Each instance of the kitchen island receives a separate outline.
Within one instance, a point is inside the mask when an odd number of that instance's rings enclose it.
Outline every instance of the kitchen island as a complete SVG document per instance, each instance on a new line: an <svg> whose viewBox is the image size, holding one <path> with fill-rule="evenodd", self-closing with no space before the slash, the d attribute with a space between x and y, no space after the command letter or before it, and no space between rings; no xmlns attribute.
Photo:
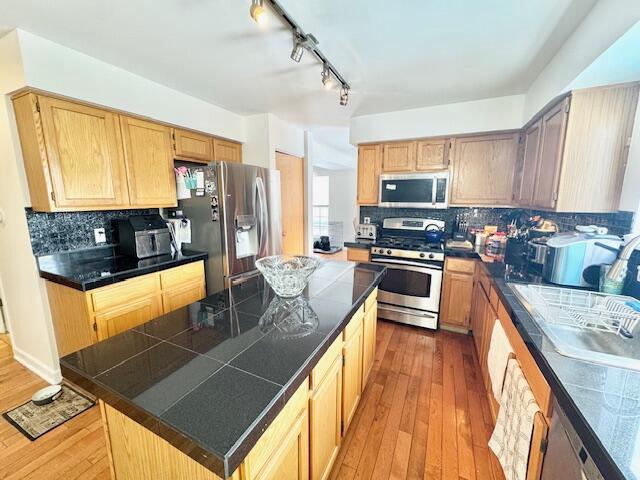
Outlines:
<svg viewBox="0 0 640 480"><path fill-rule="evenodd" d="M342 435L350 422L372 366L375 352L376 290L385 273L385 267L347 262L323 262L313 275L303 295L293 300L278 299L261 276L213 295L60 359L64 377L99 398L115 475L118 480L140 478L194 478L198 479L235 478L324 478L336 456Z"/></svg>

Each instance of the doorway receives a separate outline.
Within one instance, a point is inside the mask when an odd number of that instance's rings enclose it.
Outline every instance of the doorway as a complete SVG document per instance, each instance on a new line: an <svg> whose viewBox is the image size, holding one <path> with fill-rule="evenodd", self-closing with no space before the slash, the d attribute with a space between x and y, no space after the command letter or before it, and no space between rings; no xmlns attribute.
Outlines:
<svg viewBox="0 0 640 480"><path fill-rule="evenodd" d="M302 158L276 151L276 169L280 171L281 186L283 254L292 255L303 255L305 251L304 244L304 163Z"/></svg>

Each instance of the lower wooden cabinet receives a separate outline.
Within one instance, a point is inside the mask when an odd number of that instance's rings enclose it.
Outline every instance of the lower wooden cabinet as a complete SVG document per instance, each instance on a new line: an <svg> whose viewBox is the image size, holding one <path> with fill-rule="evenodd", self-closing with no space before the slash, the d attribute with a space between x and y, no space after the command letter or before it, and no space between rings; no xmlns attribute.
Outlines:
<svg viewBox="0 0 640 480"><path fill-rule="evenodd" d="M341 445L342 431L341 427L342 421L342 352L338 349L338 355L334 355L330 368L311 393L309 404L310 408L310 476L311 480L323 480L328 477Z"/></svg>
<svg viewBox="0 0 640 480"><path fill-rule="evenodd" d="M440 324L442 327L463 332L467 332L470 328L470 322L473 291L475 276L475 260L471 260L455 258L447 258L445 263L444 278L441 297Z"/></svg>
<svg viewBox="0 0 640 480"><path fill-rule="evenodd" d="M127 330L205 297L206 293L203 260L170 269L141 276L85 292L48 281L46 283L59 356L63 356Z"/></svg>
<svg viewBox="0 0 640 480"><path fill-rule="evenodd" d="M362 263L366 263L370 262L370 249L354 248L347 248L347 260Z"/></svg>
<svg viewBox="0 0 640 480"><path fill-rule="evenodd" d="M342 433L346 431L350 424L360 400L363 386L362 380L363 364L363 331L364 309L360 309L354 316L344 331L343 360L342 374L343 378L342 405Z"/></svg>
<svg viewBox="0 0 640 480"><path fill-rule="evenodd" d="M372 369L375 358L377 325L377 303L373 303L368 309L365 304L365 311L363 325L363 350L362 373L362 386L366 385L368 379Z"/></svg>

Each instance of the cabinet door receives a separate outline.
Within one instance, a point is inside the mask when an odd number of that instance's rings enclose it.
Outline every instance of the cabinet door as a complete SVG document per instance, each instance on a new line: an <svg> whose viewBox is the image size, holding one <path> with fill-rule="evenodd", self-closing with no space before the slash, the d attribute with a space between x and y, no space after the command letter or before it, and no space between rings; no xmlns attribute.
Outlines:
<svg viewBox="0 0 640 480"><path fill-rule="evenodd" d="M541 136L537 170L532 206L543 208L554 208L556 203L559 179L563 153L569 102L568 98L560 102L543 115L541 126Z"/></svg>
<svg viewBox="0 0 640 480"><path fill-rule="evenodd" d="M440 139L438 140L431 140L419 141L417 144L417 154L415 170L419 171L440 170L447 168L449 159L449 139Z"/></svg>
<svg viewBox="0 0 640 480"><path fill-rule="evenodd" d="M168 313L182 307L198 301L202 299L206 296L205 286L203 282L198 281L193 283L185 284L179 287L173 288L163 292L162 296L163 312Z"/></svg>
<svg viewBox="0 0 640 480"><path fill-rule="evenodd" d="M542 120L539 120L526 131L524 135L523 155L517 178L518 182L515 199L516 204L520 206L530 206L533 202L533 197L537 173L537 169L542 126Z"/></svg>
<svg viewBox="0 0 640 480"><path fill-rule="evenodd" d="M123 137L130 199L131 205L141 207L168 207L177 205L175 178L173 168L173 157L170 128L151 122L125 116L120 117Z"/></svg>
<svg viewBox="0 0 640 480"><path fill-rule="evenodd" d="M341 442L341 426L342 416L341 412L342 400L342 374L341 355L337 355L331 367L321 382L312 393L310 400L310 476L312 480L323 480L328 478L333 464L338 453Z"/></svg>
<svg viewBox="0 0 640 480"><path fill-rule="evenodd" d="M451 194L451 204L481 206L502 206L511 204L518 147L518 133L512 134L487 135L457 138L453 140L453 160Z"/></svg>
<svg viewBox="0 0 640 480"><path fill-rule="evenodd" d="M362 389L363 341L363 333L362 320L360 320L357 330L346 340L343 349L344 364L343 369L342 416L342 433L346 432L352 420L360 400Z"/></svg>
<svg viewBox="0 0 640 480"><path fill-rule="evenodd" d="M482 302L482 288L478 280L474 285L473 289L472 306L470 314L471 323L471 327L476 353L479 360L481 353L481 342L484 319L484 305Z"/></svg>
<svg viewBox="0 0 640 480"><path fill-rule="evenodd" d="M383 149L383 155L382 172L412 172L415 168L417 142L400 142L398 143L394 143L384 144Z"/></svg>
<svg viewBox="0 0 640 480"><path fill-rule="evenodd" d="M151 295L121 305L118 307L98 313L95 316L98 338L100 341L132 328L155 318L162 314L162 307L160 299L158 295Z"/></svg>
<svg viewBox="0 0 640 480"><path fill-rule="evenodd" d="M367 310L366 310L363 322L363 359L362 382L363 389L365 387L372 369L375 358L376 340L377 304L375 304Z"/></svg>
<svg viewBox="0 0 640 480"><path fill-rule="evenodd" d="M70 209L123 207L128 205L128 196L120 130L118 124L118 116L108 111L45 96L38 96L43 132L56 207Z"/></svg>
<svg viewBox="0 0 640 480"><path fill-rule="evenodd" d="M215 138L217 139L213 139L213 152L215 161L219 162L223 161L227 162L242 163L242 145L238 143L223 140Z"/></svg>
<svg viewBox="0 0 640 480"><path fill-rule="evenodd" d="M357 190L357 203L361 205L366 204L378 204L379 177L381 165L382 145L365 145L358 148L358 167Z"/></svg>
<svg viewBox="0 0 640 480"><path fill-rule="evenodd" d="M470 318L471 304L473 292L473 275L445 271L442 293L441 310L441 323L463 329L468 330L470 326L469 322Z"/></svg>
<svg viewBox="0 0 640 480"><path fill-rule="evenodd" d="M481 345L481 354L480 361L481 369L485 386L489 392L491 391L489 374L488 371L488 364L487 359L490 341L494 325L497 318L497 313L488 301L483 312L485 312L482 338Z"/></svg>
<svg viewBox="0 0 640 480"><path fill-rule="evenodd" d="M213 146L211 137L206 135L179 129L173 129L174 152L176 157L187 160L200 161L205 163L213 161Z"/></svg>

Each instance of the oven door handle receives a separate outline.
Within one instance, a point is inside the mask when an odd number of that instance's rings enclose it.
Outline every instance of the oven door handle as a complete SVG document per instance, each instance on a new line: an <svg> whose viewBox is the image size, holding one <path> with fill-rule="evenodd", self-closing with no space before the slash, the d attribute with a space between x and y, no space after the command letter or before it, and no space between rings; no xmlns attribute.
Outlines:
<svg viewBox="0 0 640 480"><path fill-rule="evenodd" d="M406 270L417 271L433 271L442 272L443 268L438 266L432 265L427 265L416 262L410 262L402 260L386 259L382 259L374 258L370 261L377 263L388 264L394 266L391 268L397 268Z"/></svg>

